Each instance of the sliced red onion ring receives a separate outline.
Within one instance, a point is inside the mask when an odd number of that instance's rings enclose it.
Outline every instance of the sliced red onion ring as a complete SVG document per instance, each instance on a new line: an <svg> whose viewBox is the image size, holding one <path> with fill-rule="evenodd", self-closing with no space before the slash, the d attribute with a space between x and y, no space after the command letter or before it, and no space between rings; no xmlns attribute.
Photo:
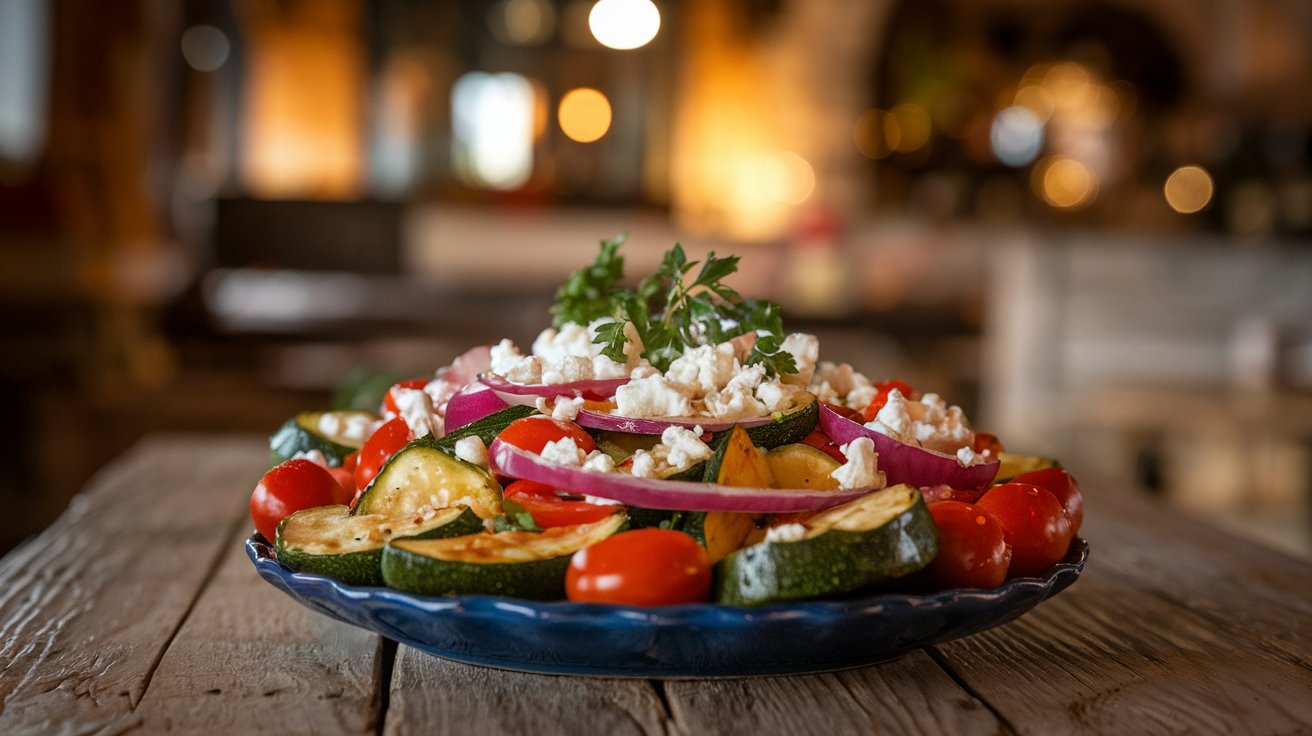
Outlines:
<svg viewBox="0 0 1312 736"><path fill-rule="evenodd" d="M955 489L976 489L988 483L996 476L999 464L997 460L962 468L956 457L906 444L867 428L861 424L838 414L823 403L820 409L820 426L835 443L841 446L859 437L869 437L873 442L878 456L878 468L885 473L888 486L906 483L918 487L945 485Z"/></svg>
<svg viewBox="0 0 1312 736"><path fill-rule="evenodd" d="M583 381L558 384L545 384L525 385L513 383L499 376L486 374L480 380L499 394L505 400L513 404L525 404L532 405L537 397L551 398L562 396L574 398L581 397L588 400L601 401L611 398L619 387L629 382L629 377Z"/></svg>
<svg viewBox="0 0 1312 736"><path fill-rule="evenodd" d="M510 406L482 382L475 381L464 386L448 402L444 419L446 433L448 433Z"/></svg>
<svg viewBox="0 0 1312 736"><path fill-rule="evenodd" d="M596 472L558 465L499 439L493 441L489 450L490 469L499 474L543 483L576 493L611 499L628 505L656 509L699 511L782 512L824 509L845 503L877 489L871 487L846 490L824 491L801 489L743 488L704 483L640 478L621 472Z"/></svg>
<svg viewBox="0 0 1312 736"><path fill-rule="evenodd" d="M773 416L754 417L741 419L718 419L706 417L674 417L634 418L618 416L587 410L581 410L575 422L583 427L628 433L658 435L671 425L691 428L699 425L704 432L717 432L731 428L736 424L740 424L747 428L767 424L775 420Z"/></svg>

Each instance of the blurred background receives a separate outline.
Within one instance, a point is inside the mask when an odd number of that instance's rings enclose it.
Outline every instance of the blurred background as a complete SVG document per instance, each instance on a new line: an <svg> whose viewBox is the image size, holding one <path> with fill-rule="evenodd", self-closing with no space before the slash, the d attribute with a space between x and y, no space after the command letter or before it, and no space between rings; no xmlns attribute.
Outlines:
<svg viewBox="0 0 1312 736"><path fill-rule="evenodd" d="M546 324L553 288L595 254L598 239L629 231L628 273L643 276L671 244L743 256L737 289L782 303L789 327L820 334L824 357L942 394L1015 451L1058 455L1076 474L1162 497L1185 513L1300 555L1312 555L1312 3L1293 0L127 0L0 0L0 413L1 553L52 521L93 473L149 431L270 431L297 410L328 406L343 382L426 375L469 346L508 336L525 345Z"/></svg>

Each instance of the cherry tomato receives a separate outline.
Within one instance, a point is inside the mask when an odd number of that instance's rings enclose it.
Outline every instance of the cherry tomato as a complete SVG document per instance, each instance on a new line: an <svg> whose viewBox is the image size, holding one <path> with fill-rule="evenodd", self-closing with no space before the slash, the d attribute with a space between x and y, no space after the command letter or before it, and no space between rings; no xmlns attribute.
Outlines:
<svg viewBox="0 0 1312 736"><path fill-rule="evenodd" d="M1074 478L1064 469L1054 467L1022 474L1013 479L1011 482L1031 484L1050 491L1063 507L1071 523L1072 535L1077 534L1082 526L1084 510L1081 492Z"/></svg>
<svg viewBox="0 0 1312 736"><path fill-rule="evenodd" d="M1012 557L1008 572L1008 578L1038 575L1064 558L1072 538L1071 523L1061 505L1052 493L1036 486L1012 482L994 487L981 497L977 505L993 513L1003 527L1006 542L1012 549Z"/></svg>
<svg viewBox="0 0 1312 736"><path fill-rule="evenodd" d="M349 472L354 473L355 470L358 464L360 452L358 450L347 455L344 459L341 467Z"/></svg>
<svg viewBox="0 0 1312 736"><path fill-rule="evenodd" d="M389 412L393 415L399 414L400 411L395 399L395 392L399 389L405 389L422 390L430 381L430 379L424 378L417 378L402 381L391 386L385 396L383 404L383 408L385 412Z"/></svg>
<svg viewBox="0 0 1312 736"><path fill-rule="evenodd" d="M354 474L354 486L356 491L362 491L376 476L388 459L409 442L410 429L403 419L397 417L385 423L372 435L359 452L358 460Z"/></svg>
<svg viewBox="0 0 1312 736"><path fill-rule="evenodd" d="M337 488L334 492L334 504L350 504L356 494L354 479L354 474L343 467L336 468L328 468L327 470L337 484Z"/></svg>
<svg viewBox="0 0 1312 736"><path fill-rule="evenodd" d="M975 432L972 446L972 450L978 454L989 452L992 459L997 459L999 454L1005 451L1005 448L995 435L983 432Z"/></svg>
<svg viewBox="0 0 1312 736"><path fill-rule="evenodd" d="M896 380L889 380L876 385L877 393L875 398L861 411L865 422L872 421L887 402L891 390L895 388L899 390L902 395L908 399L913 398L914 389L904 382Z"/></svg>
<svg viewBox="0 0 1312 736"><path fill-rule="evenodd" d="M859 423L865 423L860 411L847 408L839 405L826 402L825 406L841 416L850 419Z"/></svg>
<svg viewBox="0 0 1312 736"><path fill-rule="evenodd" d="M620 533L575 553L567 570L566 589L568 600L647 606L700 602L708 600L711 586L711 566L705 549L684 532L651 528L645 528Z"/></svg>
<svg viewBox="0 0 1312 736"><path fill-rule="evenodd" d="M521 505L532 516L537 525L543 528L569 526L600 521L615 512L617 507L613 505L603 505L562 499L551 486L527 480L519 480L506 487L503 494L505 498Z"/></svg>
<svg viewBox="0 0 1312 736"><path fill-rule="evenodd" d="M841 464L847 462L847 458L843 455L839 446L822 430L818 428L802 440L802 443L816 448L824 452L833 458Z"/></svg>
<svg viewBox="0 0 1312 736"><path fill-rule="evenodd" d="M546 416L536 415L517 420L512 423L498 435L498 439L530 452L541 453L546 444L558 441L565 437L573 438L576 445L587 454L596 449L594 440L580 427L574 423L556 419Z"/></svg>
<svg viewBox="0 0 1312 736"><path fill-rule="evenodd" d="M928 508L938 528L940 540L939 552L924 573L924 580L936 591L958 588L996 588L1005 581L1013 552L1005 543L1003 526L992 513L974 504L948 500L929 504Z"/></svg>
<svg viewBox="0 0 1312 736"><path fill-rule="evenodd" d="M920 488L920 491L927 505L943 501L954 501L972 504L977 502L985 491L978 489L954 489L946 484Z"/></svg>
<svg viewBox="0 0 1312 736"><path fill-rule="evenodd" d="M276 466L265 474L253 492L250 503L250 513L257 529L268 541L274 541L278 524L287 516L298 511L336 503L334 495L338 490L337 483L329 472L317 464L305 459L293 459Z"/></svg>

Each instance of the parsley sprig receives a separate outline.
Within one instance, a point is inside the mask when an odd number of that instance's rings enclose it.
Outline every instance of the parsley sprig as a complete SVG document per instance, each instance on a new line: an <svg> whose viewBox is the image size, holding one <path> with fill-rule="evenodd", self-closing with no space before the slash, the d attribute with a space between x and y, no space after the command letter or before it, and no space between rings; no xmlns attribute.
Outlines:
<svg viewBox="0 0 1312 736"><path fill-rule="evenodd" d="M623 258L617 252L626 235L602 242L598 257L590 267L574 272L558 292L552 311L557 328L568 322L586 324L600 317L611 317L616 321L600 325L594 343L604 345L601 353L620 363L627 361L625 323L632 323L644 346L643 357L662 372L689 347L719 343L755 331L756 339L746 364L764 366L767 375L797 373L794 357L782 349L784 336L780 308L769 301L746 298L721 281L738 270L738 256L718 258L712 250L704 262L690 261L679 243L665 253L657 272L642 280L636 290L619 285L623 277ZM691 276L699 262L702 268Z"/></svg>

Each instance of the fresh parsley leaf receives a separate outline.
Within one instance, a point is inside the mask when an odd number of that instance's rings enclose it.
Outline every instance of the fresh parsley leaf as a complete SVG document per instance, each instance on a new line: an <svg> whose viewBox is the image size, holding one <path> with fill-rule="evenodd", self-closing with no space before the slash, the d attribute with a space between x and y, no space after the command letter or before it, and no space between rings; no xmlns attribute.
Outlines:
<svg viewBox="0 0 1312 736"><path fill-rule="evenodd" d="M593 342L595 344L601 344L606 346L600 351L602 355L622 364L628 360L624 352L624 347L627 342L627 338L623 331L628 321L616 321L599 325L597 329L597 335Z"/></svg>
<svg viewBox="0 0 1312 736"><path fill-rule="evenodd" d="M622 285L624 258L618 254L618 249L627 240L627 233L622 233L611 240L601 240L600 251L593 264L589 267L572 273L565 283L557 290L551 312L553 316L553 326L558 329L569 322L585 325L601 317L616 316L613 298L623 290Z"/></svg>
<svg viewBox="0 0 1312 736"><path fill-rule="evenodd" d="M747 365L761 364L765 367L767 374L789 374L796 373L797 369L794 357L789 352L782 350L783 336L775 334L769 335L762 335L758 333L751 352L746 361Z"/></svg>
<svg viewBox="0 0 1312 736"><path fill-rule="evenodd" d="M497 519L506 518L507 530L519 530L537 532L544 531L537 524L531 514L521 504L509 499L502 499L501 506L506 515L496 517ZM494 519L494 530L497 523Z"/></svg>

